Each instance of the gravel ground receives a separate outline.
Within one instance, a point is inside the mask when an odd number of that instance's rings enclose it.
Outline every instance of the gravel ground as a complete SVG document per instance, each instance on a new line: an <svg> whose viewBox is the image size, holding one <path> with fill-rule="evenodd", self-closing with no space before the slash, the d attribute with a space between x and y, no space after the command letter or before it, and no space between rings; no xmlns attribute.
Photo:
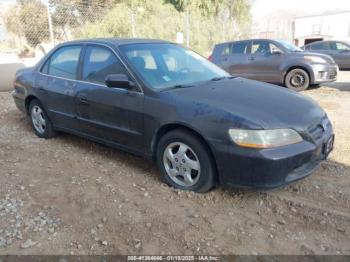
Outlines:
<svg viewBox="0 0 350 262"><path fill-rule="evenodd" d="M334 126L336 137L335 149L328 160L323 163L313 175L304 180L276 190L264 192L241 191L218 188L206 194L197 194L175 190L161 183L159 172L154 164L120 151L111 149L70 135L62 134L50 140L38 139L31 130L29 120L16 109L9 93L0 93L0 254L194 254L350 254L350 95L350 72L341 72L338 82L304 92L304 94L313 98L326 110Z"/></svg>

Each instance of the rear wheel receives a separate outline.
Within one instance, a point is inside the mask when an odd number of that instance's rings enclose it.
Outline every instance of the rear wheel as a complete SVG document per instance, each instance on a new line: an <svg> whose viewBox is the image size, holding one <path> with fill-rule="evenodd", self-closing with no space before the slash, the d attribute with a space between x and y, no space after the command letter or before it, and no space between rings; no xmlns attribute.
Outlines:
<svg viewBox="0 0 350 262"><path fill-rule="evenodd" d="M180 130L175 130L164 135L159 141L157 149L157 163L161 171L164 180L167 184L179 189L200 192L206 192L215 186L215 170L213 161L207 148L202 142L202 141L188 131Z"/></svg>
<svg viewBox="0 0 350 262"><path fill-rule="evenodd" d="M56 133L54 130L53 126L44 109L39 101L35 99L30 102L29 109L31 120L33 130L38 137L43 138L50 138L56 135Z"/></svg>
<svg viewBox="0 0 350 262"><path fill-rule="evenodd" d="M305 90L309 87L310 83L310 78L308 74L304 69L296 68L297 69L292 69L292 70L288 72L285 78L285 83L286 87L295 91L301 91Z"/></svg>

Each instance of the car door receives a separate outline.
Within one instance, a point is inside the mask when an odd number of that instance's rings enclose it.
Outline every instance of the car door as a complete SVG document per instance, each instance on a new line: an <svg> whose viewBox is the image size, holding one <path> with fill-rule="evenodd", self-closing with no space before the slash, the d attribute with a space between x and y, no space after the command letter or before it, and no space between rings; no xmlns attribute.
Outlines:
<svg viewBox="0 0 350 262"><path fill-rule="evenodd" d="M350 47L340 42L330 42L330 54L338 65L339 65L340 68L350 68Z"/></svg>
<svg viewBox="0 0 350 262"><path fill-rule="evenodd" d="M249 41L237 41L239 42L234 42L227 44L226 45L223 49L221 55L220 60L221 67L226 71L235 76L240 76L244 77L249 72L249 68L247 66L248 61L247 58L249 46Z"/></svg>
<svg viewBox="0 0 350 262"><path fill-rule="evenodd" d="M35 88L39 97L39 99L44 105L50 118L54 125L64 128L72 129L76 128L75 115L76 117L75 106L75 99L77 84L78 67L82 50L82 45L72 45L70 46L65 46L58 49L49 57L37 75L35 82Z"/></svg>
<svg viewBox="0 0 350 262"><path fill-rule="evenodd" d="M269 41L265 40L254 40L251 45L250 54L248 58L249 62L249 73L248 77L252 79L269 82L279 82L281 77L280 70L280 66L283 60L284 55L282 51L273 43Z"/></svg>
<svg viewBox="0 0 350 262"><path fill-rule="evenodd" d="M140 151L144 147L143 130L143 108L144 94L137 88L134 90L128 90L121 87L110 88L105 85L105 78L111 74L125 74L132 80L128 72L113 50L105 46L93 45L88 45L85 49L81 72L81 80L78 85L78 91L76 95L76 110L81 132L107 142L115 144L119 146L125 147L130 150Z"/></svg>

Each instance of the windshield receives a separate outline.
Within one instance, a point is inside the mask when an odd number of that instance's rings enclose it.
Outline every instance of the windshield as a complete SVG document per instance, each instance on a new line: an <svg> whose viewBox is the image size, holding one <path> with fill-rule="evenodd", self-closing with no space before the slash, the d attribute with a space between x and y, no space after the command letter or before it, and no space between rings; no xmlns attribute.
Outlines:
<svg viewBox="0 0 350 262"><path fill-rule="evenodd" d="M162 90L171 88L195 85L197 83L230 76L230 75L206 59L194 52L174 44L152 43L148 44L130 44L120 46L120 49L128 60L134 69L143 79L147 83L154 89Z"/></svg>
<svg viewBox="0 0 350 262"><path fill-rule="evenodd" d="M278 44L279 42L283 47L289 51L294 52L303 52L303 50L298 47L287 41L282 40L278 40Z"/></svg>

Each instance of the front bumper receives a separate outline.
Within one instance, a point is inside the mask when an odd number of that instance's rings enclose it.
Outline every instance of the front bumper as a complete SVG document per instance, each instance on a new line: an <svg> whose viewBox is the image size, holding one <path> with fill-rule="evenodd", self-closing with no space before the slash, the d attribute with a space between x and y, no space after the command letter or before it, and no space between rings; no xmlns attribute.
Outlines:
<svg viewBox="0 0 350 262"><path fill-rule="evenodd" d="M270 149L253 149L236 146L231 143L217 143L215 146L215 153L219 175L220 183L227 186L261 189L269 189L281 186L303 178L311 174L318 167L319 163L327 157L324 153L324 147L327 142L334 134L331 128L316 142L305 140L296 144Z"/></svg>
<svg viewBox="0 0 350 262"><path fill-rule="evenodd" d="M312 80L312 84L316 84L328 82L332 82L337 80L337 77L339 70L338 66L335 64L313 64L312 67L312 75L313 73Z"/></svg>

